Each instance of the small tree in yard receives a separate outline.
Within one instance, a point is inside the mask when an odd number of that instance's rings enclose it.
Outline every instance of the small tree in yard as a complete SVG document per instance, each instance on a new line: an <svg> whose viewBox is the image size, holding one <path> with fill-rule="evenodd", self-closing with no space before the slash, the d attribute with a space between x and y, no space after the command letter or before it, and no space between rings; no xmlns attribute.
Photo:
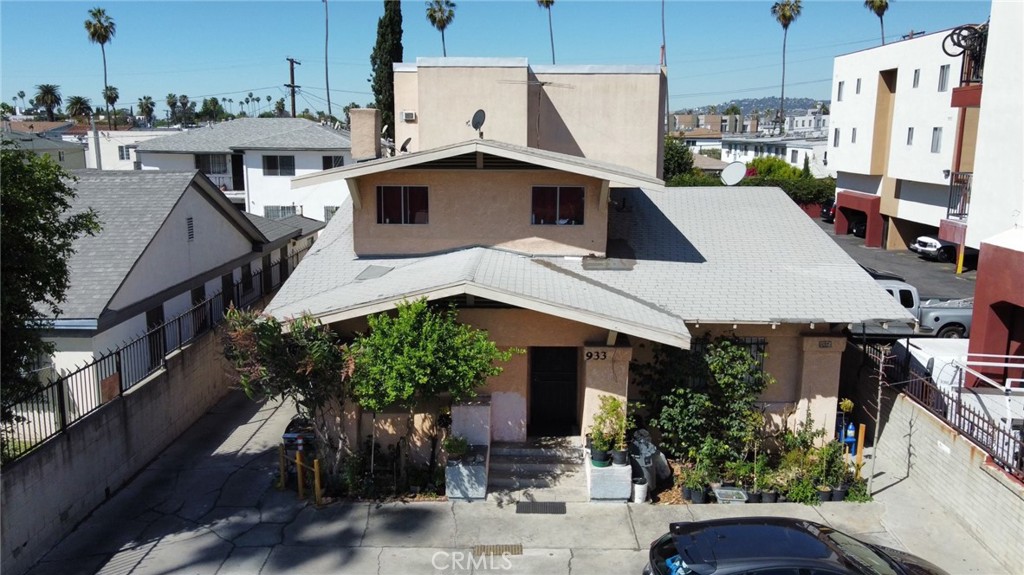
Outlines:
<svg viewBox="0 0 1024 575"><path fill-rule="evenodd" d="M744 456L751 433L756 400L767 386L774 381L770 375L763 372L759 362L752 356L743 342L732 337L720 337L713 341L703 340L703 352L689 351L663 346L655 347L653 361L646 364L633 364L633 371L650 411L650 423L661 435L662 447L674 457L698 458L709 463L719 464L728 458L736 459Z"/></svg>
<svg viewBox="0 0 1024 575"><path fill-rule="evenodd" d="M335 333L316 319L306 315L289 322L287 334L283 324L273 317L262 317L257 312L232 308L226 313L225 355L237 370L241 387L250 398L262 396L294 401L299 414L312 424L317 444L317 453L322 454L330 477L338 477L344 456L348 454L347 442L337 423L330 425L330 415L333 410L340 410L347 393L349 362L345 348Z"/></svg>
<svg viewBox="0 0 1024 575"><path fill-rule="evenodd" d="M416 301L399 303L395 315L379 314L368 316L369 332L358 336L351 348L353 362L352 387L353 396L360 406L375 413L390 407L413 408L420 400L447 395L453 403L476 396L476 390L490 377L500 374L504 370L495 362L507 362L517 350L500 350L488 337L488 333L457 322L457 310L453 306L444 310L432 309L424 298Z"/></svg>

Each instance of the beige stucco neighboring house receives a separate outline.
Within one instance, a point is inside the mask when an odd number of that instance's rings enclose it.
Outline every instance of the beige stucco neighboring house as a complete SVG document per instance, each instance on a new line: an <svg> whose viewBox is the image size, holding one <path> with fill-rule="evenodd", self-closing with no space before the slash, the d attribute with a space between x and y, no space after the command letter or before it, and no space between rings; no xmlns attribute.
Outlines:
<svg viewBox="0 0 1024 575"><path fill-rule="evenodd" d="M664 188L661 181L632 169L571 155L489 140L473 139L423 151L380 159L296 178L292 186L328 186L349 197L310 252L265 310L279 319L309 313L346 335L366 330L366 315L395 309L398 302L420 298L457 305L460 320L486 331L499 346L524 348L482 390L488 406L481 425L488 441L522 441L537 435L580 435L588 430L601 393L635 399L629 376L630 360L647 360L655 343L686 349L702 335L732 334L744 338L778 382L760 398L771 412L799 419L810 412L816 423L830 429L835 419L841 353L846 341L842 330L849 324L869 319L911 320L908 314L777 188ZM408 414L400 414L389 424L378 416L377 429L400 435ZM368 416L349 418L349 438L367 435ZM430 445L421 432L413 446ZM419 418L416 426L429 426L429 418Z"/></svg>

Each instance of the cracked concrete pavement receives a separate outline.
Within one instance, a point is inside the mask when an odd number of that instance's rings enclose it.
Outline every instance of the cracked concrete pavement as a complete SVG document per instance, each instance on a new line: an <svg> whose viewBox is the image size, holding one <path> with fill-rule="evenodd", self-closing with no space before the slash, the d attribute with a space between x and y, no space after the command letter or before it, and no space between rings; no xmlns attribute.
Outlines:
<svg viewBox="0 0 1024 575"><path fill-rule="evenodd" d="M208 575L447 573L639 573L646 561L648 545L673 521L759 514L798 517L829 524L865 540L911 551L955 573L1006 573L936 502L924 501L907 486L896 480L870 504L838 503L812 507L795 504L670 506L568 503L565 515L516 515L514 507L493 502L337 503L318 509L297 499L295 492L274 489L277 470L276 444L294 410L276 403L255 403L234 390L146 468L43 557L28 573L32 575L100 574L133 575L199 574ZM475 545L523 544L522 556L472 557L469 552Z"/></svg>

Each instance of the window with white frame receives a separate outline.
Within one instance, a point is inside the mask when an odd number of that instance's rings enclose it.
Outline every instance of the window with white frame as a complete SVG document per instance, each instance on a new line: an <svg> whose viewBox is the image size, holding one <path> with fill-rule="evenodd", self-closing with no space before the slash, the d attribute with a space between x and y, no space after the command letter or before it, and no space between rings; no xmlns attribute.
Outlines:
<svg viewBox="0 0 1024 575"><path fill-rule="evenodd" d="M324 219L325 223L329 222L332 219L339 208L339 206L324 206Z"/></svg>
<svg viewBox="0 0 1024 575"><path fill-rule="evenodd" d="M429 224L429 215L428 188L424 186L377 186L377 224Z"/></svg>
<svg viewBox="0 0 1024 575"><path fill-rule="evenodd" d="M792 150L791 153L791 158L790 162L794 164L797 162L798 155L798 151L796 150Z"/></svg>
<svg viewBox="0 0 1024 575"><path fill-rule="evenodd" d="M861 80L859 77L856 81L855 93L860 95L861 91Z"/></svg>
<svg viewBox="0 0 1024 575"><path fill-rule="evenodd" d="M837 97L837 101L842 101L843 99L843 94L845 82L841 80L838 84Z"/></svg>
<svg viewBox="0 0 1024 575"><path fill-rule="evenodd" d="M913 145L914 133L914 128L912 127L908 127L907 134L907 139L906 144L909 146Z"/></svg>
<svg viewBox="0 0 1024 575"><path fill-rule="evenodd" d="M118 146L118 152L119 160L125 161L130 160L130 152L128 147L124 146Z"/></svg>
<svg viewBox="0 0 1024 575"><path fill-rule="evenodd" d="M857 135L857 130L856 128L852 128L851 133L851 143L856 143Z"/></svg>
<svg viewBox="0 0 1024 575"><path fill-rule="evenodd" d="M227 174L227 165L226 156L222 154L197 154L195 157L195 168L205 174Z"/></svg>
<svg viewBox="0 0 1024 575"><path fill-rule="evenodd" d="M262 157L263 176L295 176L295 156L285 156L266 155Z"/></svg>
<svg viewBox="0 0 1024 575"><path fill-rule="evenodd" d="M942 127L934 127L932 132L931 149L931 153L940 153L941 151Z"/></svg>
<svg viewBox="0 0 1024 575"><path fill-rule="evenodd" d="M344 156L337 155L333 156L322 156L322 168L325 170L344 166Z"/></svg>
<svg viewBox="0 0 1024 575"><path fill-rule="evenodd" d="M584 225L585 193L584 188L580 186L534 186L532 191L531 224L538 225Z"/></svg>
<svg viewBox="0 0 1024 575"><path fill-rule="evenodd" d="M834 128L833 147L838 147L840 142L840 132L839 128Z"/></svg>
<svg viewBox="0 0 1024 575"><path fill-rule="evenodd" d="M915 69L913 75L913 88L917 88L919 87L920 75L920 69Z"/></svg>
<svg viewBox="0 0 1024 575"><path fill-rule="evenodd" d="M264 217L274 220L282 219L296 215L297 211L295 205L287 206L282 206L268 205L264 207Z"/></svg>
<svg viewBox="0 0 1024 575"><path fill-rule="evenodd" d="M938 92L944 92L948 90L950 66L949 64L941 65L939 73Z"/></svg>

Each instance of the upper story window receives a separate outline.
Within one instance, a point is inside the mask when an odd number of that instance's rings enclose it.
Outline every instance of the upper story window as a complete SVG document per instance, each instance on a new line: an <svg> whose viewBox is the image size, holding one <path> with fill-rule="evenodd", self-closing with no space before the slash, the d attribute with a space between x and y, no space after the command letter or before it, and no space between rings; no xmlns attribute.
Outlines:
<svg viewBox="0 0 1024 575"><path fill-rule="evenodd" d="M221 154L197 154L195 157L195 168L205 174L227 174L227 167L226 156ZM129 159L126 157L123 159Z"/></svg>
<svg viewBox="0 0 1024 575"><path fill-rule="evenodd" d="M834 128L833 147L837 147L839 146L840 136L840 132L839 128Z"/></svg>
<svg viewBox="0 0 1024 575"><path fill-rule="evenodd" d="M920 79L920 69L915 69L913 75L913 88L918 88Z"/></svg>
<svg viewBox="0 0 1024 575"><path fill-rule="evenodd" d="M294 156L262 156L263 176L295 176L295 160Z"/></svg>
<svg viewBox="0 0 1024 575"><path fill-rule="evenodd" d="M325 170L344 166L344 156L322 156L322 168Z"/></svg>
<svg viewBox="0 0 1024 575"><path fill-rule="evenodd" d="M119 160L125 161L130 160L130 155L129 148L125 146L118 146L118 152Z"/></svg>
<svg viewBox="0 0 1024 575"><path fill-rule="evenodd" d="M856 128L852 128L851 135L851 143L856 143L857 135L857 130Z"/></svg>
<svg viewBox="0 0 1024 575"><path fill-rule="evenodd" d="M377 186L377 224L428 224L429 217L428 190L427 186Z"/></svg>
<svg viewBox="0 0 1024 575"><path fill-rule="evenodd" d="M837 101L842 101L843 99L843 94L845 82L841 80L838 84L837 97Z"/></svg>
<svg viewBox="0 0 1024 575"><path fill-rule="evenodd" d="M327 224L333 217L336 213L340 206L324 206L324 220Z"/></svg>
<svg viewBox="0 0 1024 575"><path fill-rule="evenodd" d="M796 150L792 150L791 153L791 158L790 162L794 164L797 162L798 155L798 151Z"/></svg>
<svg viewBox="0 0 1024 575"><path fill-rule="evenodd" d="M907 142L906 142L908 146L913 145L914 133L914 128L912 127L908 127L907 136Z"/></svg>
<svg viewBox="0 0 1024 575"><path fill-rule="evenodd" d="M584 224L585 195L583 186L534 186L532 194L531 224L542 225L580 225Z"/></svg>
<svg viewBox="0 0 1024 575"><path fill-rule="evenodd" d="M944 92L948 90L948 84L949 78L950 66L951 65L947 64L940 67L939 75L938 88L938 92Z"/></svg>
<svg viewBox="0 0 1024 575"><path fill-rule="evenodd" d="M931 144L931 153L940 153L941 151L942 127L934 127L933 130Z"/></svg>
<svg viewBox="0 0 1024 575"><path fill-rule="evenodd" d="M264 207L264 217L275 220L290 217L296 215L296 206L292 205L288 206L280 206L268 205Z"/></svg>
<svg viewBox="0 0 1024 575"><path fill-rule="evenodd" d="M861 93L861 80L859 77L856 81L855 91L856 95Z"/></svg>

